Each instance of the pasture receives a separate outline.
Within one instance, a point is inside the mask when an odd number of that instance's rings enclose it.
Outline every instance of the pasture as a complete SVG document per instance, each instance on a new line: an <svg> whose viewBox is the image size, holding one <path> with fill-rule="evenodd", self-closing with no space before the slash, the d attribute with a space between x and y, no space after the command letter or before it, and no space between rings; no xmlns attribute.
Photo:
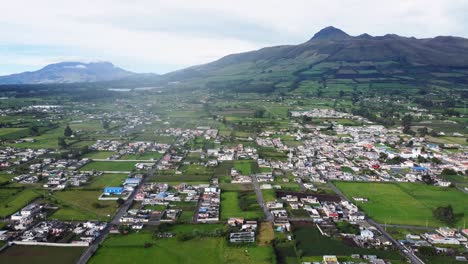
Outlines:
<svg viewBox="0 0 468 264"><path fill-rule="evenodd" d="M123 236L121 235L112 235L107 238L103 244L91 259L89 263L137 263L144 262L150 259L156 263L164 263L169 264L174 263L203 263L207 264L228 263L257 263L262 264L275 263L274 252L272 246L230 247L224 237L198 237L185 241L181 241L177 239L177 235L184 233L191 233L196 229L203 231L205 226L213 226L209 225L198 226L190 225L183 225L184 229L168 230L177 234L175 238L159 239L154 239L150 232L144 231ZM214 227L219 228L218 224Z"/></svg>
<svg viewBox="0 0 468 264"><path fill-rule="evenodd" d="M238 192L232 191L221 192L221 219L227 219L231 217L243 217L247 219L254 219L263 217L263 212L260 207L256 199L255 192L251 191L242 191Z"/></svg>
<svg viewBox="0 0 468 264"><path fill-rule="evenodd" d="M369 201L365 203L359 202L357 204L368 216L381 223L424 226L427 225L436 227L444 224L433 218L432 212L436 207L441 206L452 205L455 214L458 215L456 226L463 225L463 221L468 219L468 195L454 188L446 188L431 186L415 183L368 183L346 182L333 182L350 200L354 196L369 198Z"/></svg>
<svg viewBox="0 0 468 264"><path fill-rule="evenodd" d="M78 190L65 190L67 191L55 192L52 197L47 197L50 201L59 206L59 209L52 214L49 218L52 219L56 219L66 221L80 221L95 220L108 221L114 214L117 208L117 205L115 201L99 201L98 198L102 191Z"/></svg>
<svg viewBox="0 0 468 264"><path fill-rule="evenodd" d="M132 161L93 161L78 169L81 171L90 171L94 170L99 171L132 171L135 167L136 162Z"/></svg>
<svg viewBox="0 0 468 264"><path fill-rule="evenodd" d="M83 247L57 247L35 246L25 246L16 245L9 247L0 253L0 263L30 264L39 264L62 263L76 263L81 255L85 248Z"/></svg>
<svg viewBox="0 0 468 264"><path fill-rule="evenodd" d="M6 217L14 213L35 199L40 196L40 194L31 189L11 188L2 188L0 191L0 217Z"/></svg>

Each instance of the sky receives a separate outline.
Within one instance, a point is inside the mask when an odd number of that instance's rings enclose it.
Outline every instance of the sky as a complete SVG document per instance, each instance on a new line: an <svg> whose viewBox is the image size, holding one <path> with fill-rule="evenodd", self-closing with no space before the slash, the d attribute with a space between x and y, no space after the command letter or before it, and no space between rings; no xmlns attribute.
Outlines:
<svg viewBox="0 0 468 264"><path fill-rule="evenodd" d="M64 61L109 61L122 68L137 72L164 73L215 60L229 54L243 52L276 45L297 44L307 41L319 30L330 25L341 29L351 35L366 33L373 35L398 34L404 36L422 38L444 35L468 37L468 1L464 0L273 0L105 0L82 0L78 1L64 0L0 0L1 11L0 20L0 75L37 70L48 64Z"/></svg>

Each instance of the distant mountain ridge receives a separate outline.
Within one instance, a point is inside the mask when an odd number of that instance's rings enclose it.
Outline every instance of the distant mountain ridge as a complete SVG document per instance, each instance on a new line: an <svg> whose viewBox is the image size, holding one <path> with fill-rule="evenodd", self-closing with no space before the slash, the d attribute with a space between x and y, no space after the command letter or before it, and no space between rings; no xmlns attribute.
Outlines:
<svg viewBox="0 0 468 264"><path fill-rule="evenodd" d="M296 45L286 45L269 47L242 53L228 55L213 62L188 68L162 75L160 79L168 82L181 81L204 84L214 89L229 89L229 87L241 87L246 91L255 90L259 87L266 91L272 91L287 86L290 91L297 88L309 80L324 83L328 80L351 79L357 87L360 83L385 82L415 84L419 87L424 87L446 83L450 85L468 85L468 39L459 37L445 36L420 39L389 34L382 36L372 36L368 34L362 34L358 36L351 36L339 29L332 27L328 27L318 31L309 41Z"/></svg>
<svg viewBox="0 0 468 264"><path fill-rule="evenodd" d="M152 85L162 86L175 83L190 86L228 89L240 87L246 91L260 87L266 91L281 89L293 90L311 80L325 85L330 80L336 83L341 79L353 80L348 86L361 87L360 84L383 83L403 83L420 87L427 87L442 84L457 87L468 85L468 39L450 36L442 36L420 39L389 34L382 36L372 36L365 33L354 37L340 29L330 26L321 30L306 42L295 45L280 45L237 54L231 54L209 63L190 67L162 75L152 74L136 74L114 66L110 63L90 63L68 62L49 65L36 72L29 72L0 77L0 84L99 82L101 86L123 86L130 87Z"/></svg>
<svg viewBox="0 0 468 264"><path fill-rule="evenodd" d="M92 62L88 63L76 62L60 62L62 63L50 64L39 70L30 72L26 72L4 76L0 76L0 84L37 84L60 83L92 82L105 81L111 81L133 76L137 74L115 66L109 62Z"/></svg>

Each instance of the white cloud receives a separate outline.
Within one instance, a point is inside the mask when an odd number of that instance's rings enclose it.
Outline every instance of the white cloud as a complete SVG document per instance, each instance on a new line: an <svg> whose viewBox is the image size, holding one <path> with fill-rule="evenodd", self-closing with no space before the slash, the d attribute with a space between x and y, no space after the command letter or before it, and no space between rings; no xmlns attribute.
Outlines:
<svg viewBox="0 0 468 264"><path fill-rule="evenodd" d="M228 54L251 50L270 45L292 44L307 40L317 31L325 26L332 25L339 27L351 34L356 35L366 32L375 35L394 33L408 36L427 37L438 35L457 35L468 36L468 23L462 14L468 11L468 1L458 0L395 0L391 1L357 0L300 0L282 1L278 0L236 1L208 0L187 1L177 0L163 0L159 1L147 0L134 1L118 0L87 0L77 1L47 0L39 1L15 0L2 3L2 14L0 18L0 45L47 46L63 47L70 53L59 56L48 54L25 55L13 50L8 52L9 61L13 60L15 64L27 64L33 68L43 62L56 61L65 57L87 60L108 60L132 70L155 71L151 65L167 66L166 70L208 62ZM0 49L0 58L7 56ZM460 15L453 15L457 11Z"/></svg>

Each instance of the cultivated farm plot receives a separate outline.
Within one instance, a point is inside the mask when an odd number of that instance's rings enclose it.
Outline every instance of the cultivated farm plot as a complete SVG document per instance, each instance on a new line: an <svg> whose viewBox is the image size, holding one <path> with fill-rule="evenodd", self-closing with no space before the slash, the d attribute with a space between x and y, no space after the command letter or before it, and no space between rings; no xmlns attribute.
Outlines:
<svg viewBox="0 0 468 264"><path fill-rule="evenodd" d="M92 178L90 183L89 184L84 186L85 189L102 189L106 187L113 187L120 186L128 176L128 174L121 174L105 173L100 176L96 176Z"/></svg>
<svg viewBox="0 0 468 264"><path fill-rule="evenodd" d="M31 189L19 189L7 188L9 189L3 188L5 189L0 189L0 217L5 217L10 215L14 213L20 209L25 206L36 198L40 196L38 193Z"/></svg>
<svg viewBox="0 0 468 264"><path fill-rule="evenodd" d="M106 151L96 151L88 153L84 155L83 154L83 158L96 159L106 159L112 156L116 152Z"/></svg>
<svg viewBox="0 0 468 264"><path fill-rule="evenodd" d="M93 161L78 169L81 171L90 171L94 170L99 171L132 171L135 167L136 162L132 161Z"/></svg>
<svg viewBox="0 0 468 264"><path fill-rule="evenodd" d="M119 159L124 160L157 160L161 158L164 155L158 152L145 152L147 153L139 154L126 154Z"/></svg>
<svg viewBox="0 0 468 264"><path fill-rule="evenodd" d="M297 249L302 251L304 257L308 257L328 255L349 256L352 254L367 254L376 255L381 258L388 260L399 262L403 260L403 257L396 251L389 250L387 251L383 250L360 248L356 246L349 245L349 243L345 243L339 238L333 238L322 236L320 232L314 224L306 223L295 223L294 233L297 243Z"/></svg>
<svg viewBox="0 0 468 264"><path fill-rule="evenodd" d="M238 191L240 192L232 191L221 192L221 219L228 219L231 217L243 217L247 219L254 219L263 217L263 212L260 206L257 201L255 192L251 191Z"/></svg>
<svg viewBox="0 0 468 264"><path fill-rule="evenodd" d="M39 264L62 263L76 263L81 255L85 248L83 247L57 247L35 246L25 246L16 245L9 247L0 253L0 263L30 264Z"/></svg>
<svg viewBox="0 0 468 264"><path fill-rule="evenodd" d="M454 209L455 214L458 215L456 226L463 225L463 221L468 219L468 195L454 188L445 188L413 183L368 183L346 182L337 182L333 183L350 199L353 197L364 197L369 199L369 202L357 204L368 216L381 223L423 226L427 224L434 227L446 224L440 222L433 218L432 211L439 206L446 206L450 204ZM460 217L463 213L464 217Z"/></svg>
<svg viewBox="0 0 468 264"><path fill-rule="evenodd" d="M79 190L65 190L67 191L55 192L52 198L52 202L57 203L60 208L48 218L69 221L80 221L95 220L108 221L114 214L117 208L117 205L115 201L99 201L98 198L102 192L101 191Z"/></svg>
<svg viewBox="0 0 468 264"><path fill-rule="evenodd" d="M111 235L93 256L90 261L91 264L98 263L142 263L148 260L151 260L156 263L174 264L179 263L195 264L202 263L207 264L230 263L253 263L264 264L275 263L274 249L270 246L230 247L224 237L208 237L196 238L186 241L179 241L177 237L164 239L154 239L151 232L143 231L142 232L129 234L124 236L120 235ZM192 233L197 228L192 225L183 225L188 231L168 230L179 235L182 233Z"/></svg>

